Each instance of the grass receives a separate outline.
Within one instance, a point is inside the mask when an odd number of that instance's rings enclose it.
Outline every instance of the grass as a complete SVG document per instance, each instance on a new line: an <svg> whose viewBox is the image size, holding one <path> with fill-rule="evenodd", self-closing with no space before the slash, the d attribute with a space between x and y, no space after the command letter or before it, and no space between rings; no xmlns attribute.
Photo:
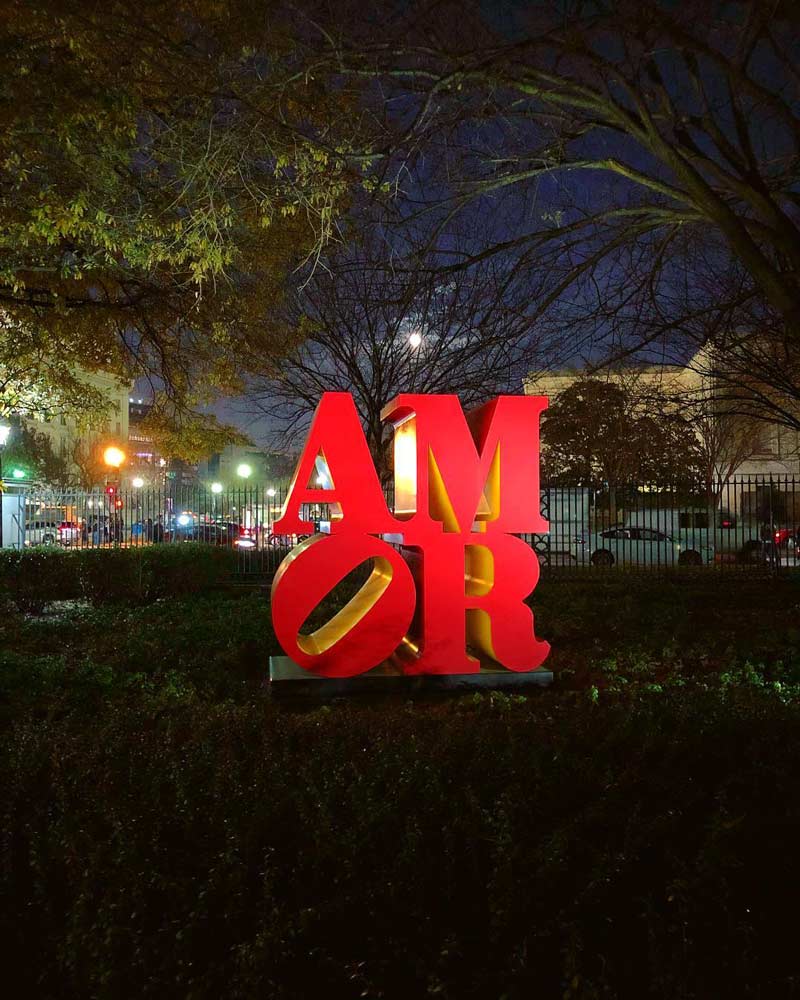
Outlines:
<svg viewBox="0 0 800 1000"><path fill-rule="evenodd" d="M800 582L795 578L777 580L731 578L712 581L698 576L673 580L627 577L587 583L546 581L539 585L532 600L537 634L550 640L552 651L546 665L556 673L556 692L594 687L604 690L626 678L634 683L648 677L653 682L713 678L746 663L757 664L764 672L793 670L800 657ZM43 615L22 615L10 608L0 621L0 655L7 667L0 671L0 695L17 678L21 695L40 660L46 673L72 678L76 672L110 672L120 683L145 677L151 684L178 677L204 699L246 701L263 693L268 655L279 652L271 625L267 595L261 591L243 590L162 599L146 606L115 604L94 606L78 601L50 604ZM333 610L332 604L317 613L320 621Z"/></svg>
<svg viewBox="0 0 800 1000"><path fill-rule="evenodd" d="M1 944L5 983L18 984L16 995L59 998L92 997L458 998L793 997L800 991L794 932L800 820L800 589L795 581L689 579L671 582L625 578L588 584L546 581L535 593L536 631L553 644L554 687L524 697L495 694L411 701L395 698L292 710L272 705L264 692L267 654L276 650L263 594L195 596L138 607L54 605L41 617L8 612L0 624Z"/></svg>

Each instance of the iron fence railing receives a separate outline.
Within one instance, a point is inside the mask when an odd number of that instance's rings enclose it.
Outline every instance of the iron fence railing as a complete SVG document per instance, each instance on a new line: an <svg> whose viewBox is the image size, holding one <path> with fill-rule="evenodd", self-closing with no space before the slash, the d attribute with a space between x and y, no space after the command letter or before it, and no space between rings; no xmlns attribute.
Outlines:
<svg viewBox="0 0 800 1000"><path fill-rule="evenodd" d="M739 476L710 483L542 485L539 505L550 526L549 534L521 536L536 550L543 572L557 573L626 568L657 570L687 567L779 571L800 562L800 476ZM251 486L214 493L202 487L166 490L130 489L108 494L101 490L64 492L32 490L5 493L6 503L17 511L4 535L3 545L18 548L39 545L105 549L190 542L228 546L236 550L241 575L270 575L300 537L275 534L274 527L285 501L285 489ZM331 511L327 504L306 504L302 513L318 533L329 530ZM391 492L386 501L392 510Z"/></svg>

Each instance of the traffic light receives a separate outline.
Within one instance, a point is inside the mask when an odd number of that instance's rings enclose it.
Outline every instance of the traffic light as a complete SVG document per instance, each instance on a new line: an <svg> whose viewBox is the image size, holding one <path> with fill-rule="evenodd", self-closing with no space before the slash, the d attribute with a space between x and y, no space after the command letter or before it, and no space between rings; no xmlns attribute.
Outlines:
<svg viewBox="0 0 800 1000"><path fill-rule="evenodd" d="M105 492L108 497L110 502L117 495L118 489L117 484L107 484L105 488Z"/></svg>
<svg viewBox="0 0 800 1000"><path fill-rule="evenodd" d="M114 501L114 506L116 510L122 510L124 506L124 502L121 498L117 497Z"/></svg>

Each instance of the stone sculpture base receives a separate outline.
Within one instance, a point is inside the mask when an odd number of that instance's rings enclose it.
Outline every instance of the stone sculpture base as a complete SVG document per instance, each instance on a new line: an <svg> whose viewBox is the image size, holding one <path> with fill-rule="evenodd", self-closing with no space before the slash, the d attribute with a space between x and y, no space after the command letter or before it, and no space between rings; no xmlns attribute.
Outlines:
<svg viewBox="0 0 800 1000"><path fill-rule="evenodd" d="M363 674L348 678L332 678L320 677L302 668L287 656L271 656L269 663L269 686L272 697L299 697L322 700L358 694L389 694L422 695L430 693L462 693L497 690L513 693L521 693L552 684L553 672L542 669L521 673L490 666L482 667L478 673L443 675L407 675L391 663L384 663Z"/></svg>

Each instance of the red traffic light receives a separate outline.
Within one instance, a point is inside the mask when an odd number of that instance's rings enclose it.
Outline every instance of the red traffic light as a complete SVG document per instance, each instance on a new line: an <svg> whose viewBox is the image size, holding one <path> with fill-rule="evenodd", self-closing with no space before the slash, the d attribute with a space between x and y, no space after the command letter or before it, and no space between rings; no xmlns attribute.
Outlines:
<svg viewBox="0 0 800 1000"><path fill-rule="evenodd" d="M114 505L115 509L119 510L123 509L124 505L124 501L120 498L118 498L114 501Z"/></svg>
<svg viewBox="0 0 800 1000"><path fill-rule="evenodd" d="M108 484L105 488L105 493L110 497L115 496L117 491L117 486L114 484Z"/></svg>

